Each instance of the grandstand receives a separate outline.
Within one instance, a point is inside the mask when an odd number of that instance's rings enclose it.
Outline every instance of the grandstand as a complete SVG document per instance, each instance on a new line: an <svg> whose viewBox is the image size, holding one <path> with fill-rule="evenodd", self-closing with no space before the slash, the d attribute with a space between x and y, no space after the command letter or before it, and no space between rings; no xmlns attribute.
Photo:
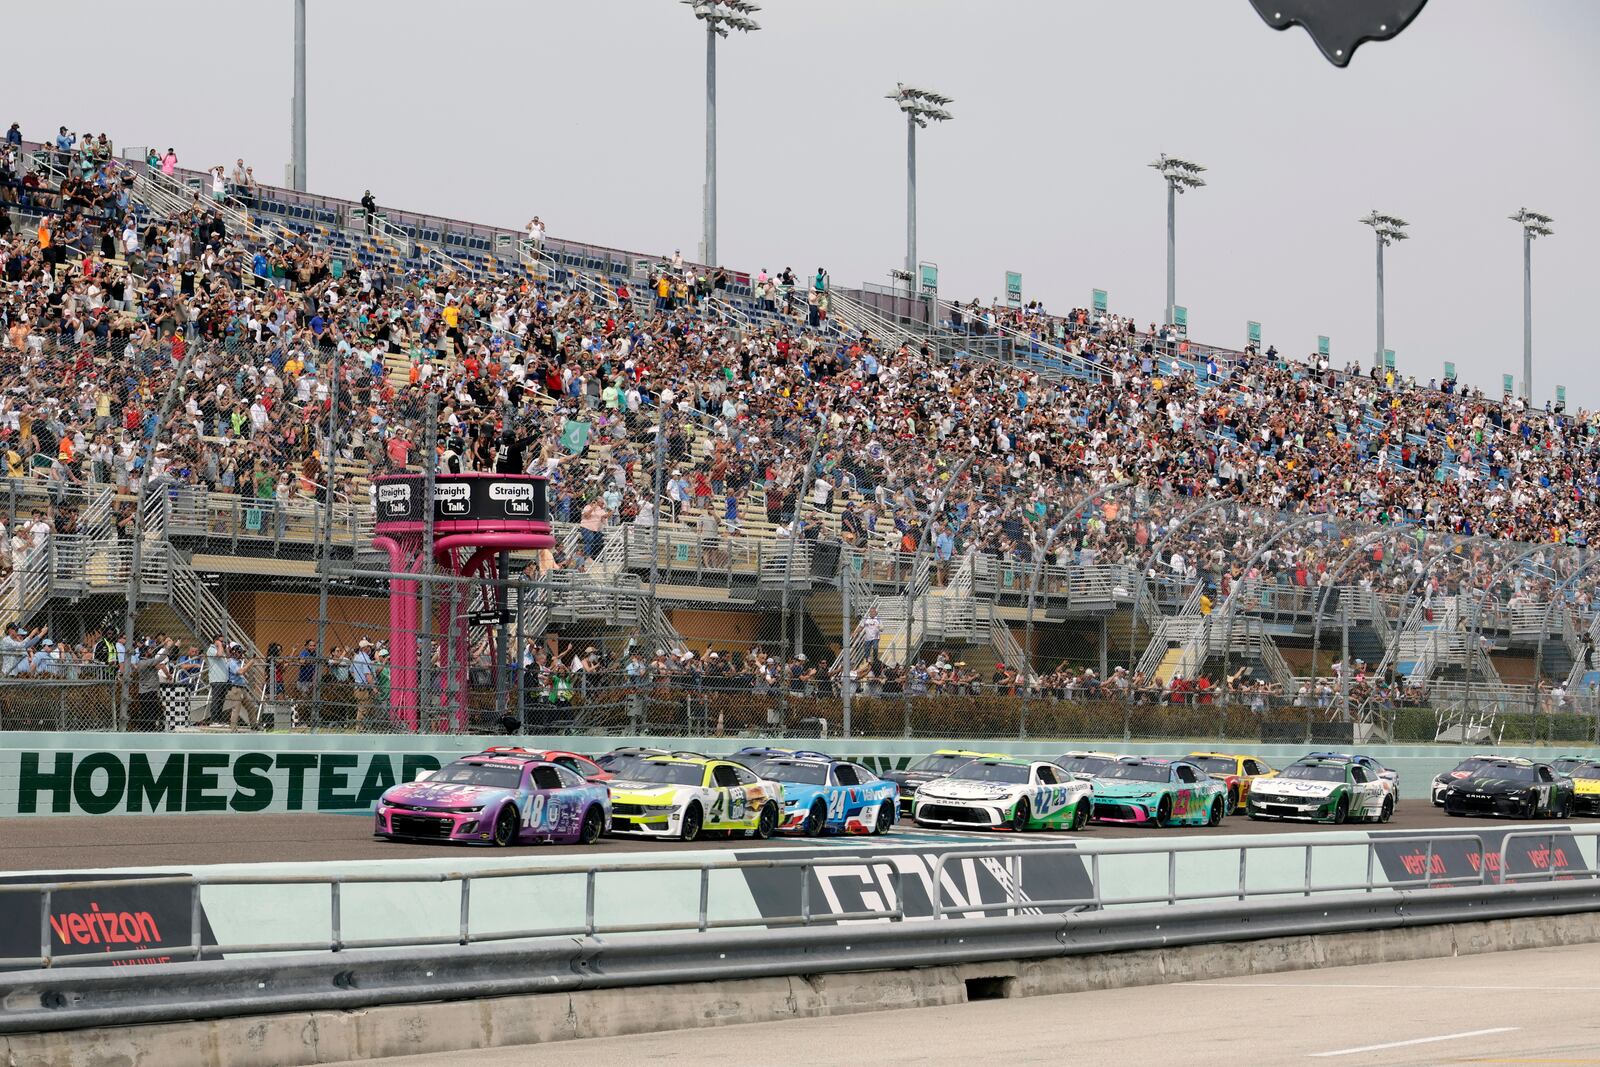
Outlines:
<svg viewBox="0 0 1600 1067"><path fill-rule="evenodd" d="M183 693L171 723L386 731L389 576L371 543L374 475L422 469L484 471L505 460L502 432L531 439L519 469L547 477L557 548L513 559L520 580L478 595L504 619L471 628L473 728L760 733L986 734L1587 740L1595 731L1593 557L1598 421L1372 371L1193 343L1178 329L1087 309L982 306L837 285L823 273L735 271L270 187L87 139L75 146L10 142L0 176L5 286L0 425L6 469L0 617L0 727L150 726L135 710L140 663L155 663L162 694ZM240 684L217 683L212 671L231 658ZM401 639L440 643L454 623Z"/></svg>

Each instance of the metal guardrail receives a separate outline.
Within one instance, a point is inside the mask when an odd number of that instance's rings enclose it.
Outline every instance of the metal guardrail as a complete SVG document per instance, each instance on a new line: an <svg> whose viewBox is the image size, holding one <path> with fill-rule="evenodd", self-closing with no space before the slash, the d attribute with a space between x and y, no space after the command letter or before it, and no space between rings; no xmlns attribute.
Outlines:
<svg viewBox="0 0 1600 1067"><path fill-rule="evenodd" d="M938 920L1004 912L1015 917L1027 909L1091 910L1152 905L1176 907L1227 900L1244 903L1265 898L1306 898L1560 880L1600 879L1600 868L1545 864L1540 871L1507 874L1510 841L1547 839L1546 855L1556 850L1556 837L1593 839L1600 850L1600 829L1578 831L1566 825L1546 830L1507 832L1495 863L1484 861L1472 876L1434 876L1435 843L1474 843L1480 856L1490 856L1481 833L1386 835L1365 841L1189 841L1142 848L1047 846L941 852L932 871L929 914L907 914L900 868L884 863L890 881L888 907L844 913L814 909L809 878L816 869L863 864L865 858L856 852L832 857L515 867L473 872L311 874L299 875L204 874L127 879L0 884L0 900L19 894L39 893L40 955L0 959L0 968L102 965L149 957L150 949L60 956L51 950L51 903L59 893L109 888L182 887L189 889L190 941L163 950L172 956L200 961L217 956L453 946L562 937L709 932L728 929L808 927L820 922ZM329 887L330 933L327 939L251 944L204 944L201 889L222 886L309 886ZM344 937L344 885L443 883L459 885L458 925L451 934L349 939ZM472 885L476 882L549 877L584 878L584 921L560 926L474 932L471 922ZM645 873L691 873L697 876L697 912L694 920L629 923L603 923L596 916L597 883L603 876ZM789 870L797 874L799 910L793 914L712 918L710 903L712 875L720 871ZM1085 861L1092 889L1089 896L1044 900L1020 896L1022 859L1065 855ZM1007 860L1011 898L1005 903L946 903L946 867L953 862ZM1108 857L1167 856L1165 893L1115 897L1106 892L1102 868ZM1180 889L1178 856L1238 851L1238 884L1231 891ZM1304 879L1296 886L1250 886L1250 853L1298 851L1304 852ZM1380 878L1376 846L1426 843L1422 878ZM1364 880L1320 884L1312 878L1317 855L1365 847Z"/></svg>
<svg viewBox="0 0 1600 1067"><path fill-rule="evenodd" d="M1303 938L1350 932L1393 931L1444 924L1552 917L1600 909L1600 885L1586 881L1548 884L1509 884L1253 902L924 922L836 924L775 930L714 931L640 939L559 938L537 943L367 951L293 959L248 959L142 967L134 975L119 967L0 974L0 1033L57 1032L158 1022L314 1011L340 1011L376 1006L610 988L1032 960L1279 938Z"/></svg>

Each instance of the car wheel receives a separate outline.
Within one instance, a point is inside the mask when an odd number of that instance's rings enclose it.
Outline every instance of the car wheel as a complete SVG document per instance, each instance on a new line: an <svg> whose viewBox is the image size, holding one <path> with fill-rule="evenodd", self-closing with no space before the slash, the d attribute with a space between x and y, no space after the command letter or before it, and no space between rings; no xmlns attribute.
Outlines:
<svg viewBox="0 0 1600 1067"><path fill-rule="evenodd" d="M874 832L879 835L888 834L892 829L896 821L894 809L890 804L880 803L878 809Z"/></svg>
<svg viewBox="0 0 1600 1067"><path fill-rule="evenodd" d="M1539 803L1536 795L1528 798L1524 817L1531 820L1539 817Z"/></svg>
<svg viewBox="0 0 1600 1067"><path fill-rule="evenodd" d="M1159 802L1154 820L1156 827L1165 827L1169 825L1171 818L1171 799L1167 796L1163 796Z"/></svg>
<svg viewBox="0 0 1600 1067"><path fill-rule="evenodd" d="M779 821L778 812L775 804L769 802L763 807L759 816L757 826L754 832L756 838L765 840L771 838L776 829Z"/></svg>
<svg viewBox="0 0 1600 1067"><path fill-rule="evenodd" d="M1010 829L1019 832L1027 830L1031 815L1030 805L1027 799L1023 798L1018 801L1014 809L1010 822Z"/></svg>
<svg viewBox="0 0 1600 1067"><path fill-rule="evenodd" d="M1392 797L1385 797L1378 820L1381 824L1390 822L1394 813L1394 802Z"/></svg>
<svg viewBox="0 0 1600 1067"><path fill-rule="evenodd" d="M701 809L698 803L691 803L686 810L682 819L680 836L682 841L689 842L697 840L701 833L703 818Z"/></svg>
<svg viewBox="0 0 1600 1067"><path fill-rule="evenodd" d="M822 832L826 824L826 807L819 798L812 806L802 827L802 833L806 836L816 836Z"/></svg>
<svg viewBox="0 0 1600 1067"><path fill-rule="evenodd" d="M1082 831L1087 825L1090 819L1092 805L1088 799L1083 799L1076 804L1070 826L1073 831Z"/></svg>
<svg viewBox="0 0 1600 1067"><path fill-rule="evenodd" d="M1234 815L1238 810L1239 804L1239 793L1237 787L1229 789L1227 796L1225 815Z"/></svg>
<svg viewBox="0 0 1600 1067"><path fill-rule="evenodd" d="M1221 797L1214 799L1212 803L1208 825L1214 827L1219 826L1223 823L1227 810Z"/></svg>
<svg viewBox="0 0 1600 1067"><path fill-rule="evenodd" d="M516 811L513 805L507 804L501 811L494 824L493 843L500 847L508 847L516 843L518 828L518 820Z"/></svg>
<svg viewBox="0 0 1600 1067"><path fill-rule="evenodd" d="M1349 800L1346 794L1341 795L1336 805L1333 817L1333 824L1340 825L1346 823L1349 815Z"/></svg>
<svg viewBox="0 0 1600 1067"><path fill-rule="evenodd" d="M592 806L585 812L578 843L584 845L589 845L598 841L604 831L604 816L600 807Z"/></svg>

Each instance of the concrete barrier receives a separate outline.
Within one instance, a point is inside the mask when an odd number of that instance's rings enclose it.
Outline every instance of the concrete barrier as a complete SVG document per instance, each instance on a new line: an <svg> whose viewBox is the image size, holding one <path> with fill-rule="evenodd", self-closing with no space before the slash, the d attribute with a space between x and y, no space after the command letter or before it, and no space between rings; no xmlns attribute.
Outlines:
<svg viewBox="0 0 1600 1067"><path fill-rule="evenodd" d="M340 1011L322 1011L0 1037L9 1063L66 1067L151 1067L195 1063L216 1067L283 1067L665 1031L957 1004L976 999L1046 995L1453 956L1507 950L1600 942L1600 912L1280 938L1024 961L1007 960L926 968L576 991Z"/></svg>

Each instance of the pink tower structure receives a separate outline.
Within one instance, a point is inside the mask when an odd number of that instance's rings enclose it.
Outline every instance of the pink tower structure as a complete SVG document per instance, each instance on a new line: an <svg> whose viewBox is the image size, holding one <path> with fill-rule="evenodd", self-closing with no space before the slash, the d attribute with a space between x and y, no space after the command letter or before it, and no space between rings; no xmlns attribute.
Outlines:
<svg viewBox="0 0 1600 1067"><path fill-rule="evenodd" d="M422 576L438 573L481 581L435 583L432 633L439 649L437 687L452 728L460 732L467 724L471 616L496 609L498 582L509 577L502 569L502 552L554 547L547 509L544 477L478 473L436 476L433 495L434 525L433 560L425 559L424 476L416 473L375 477L376 497L375 547L387 553L391 573ZM421 689L417 635L423 630L421 580L395 578L390 584L390 715L396 723L413 732L418 729Z"/></svg>

